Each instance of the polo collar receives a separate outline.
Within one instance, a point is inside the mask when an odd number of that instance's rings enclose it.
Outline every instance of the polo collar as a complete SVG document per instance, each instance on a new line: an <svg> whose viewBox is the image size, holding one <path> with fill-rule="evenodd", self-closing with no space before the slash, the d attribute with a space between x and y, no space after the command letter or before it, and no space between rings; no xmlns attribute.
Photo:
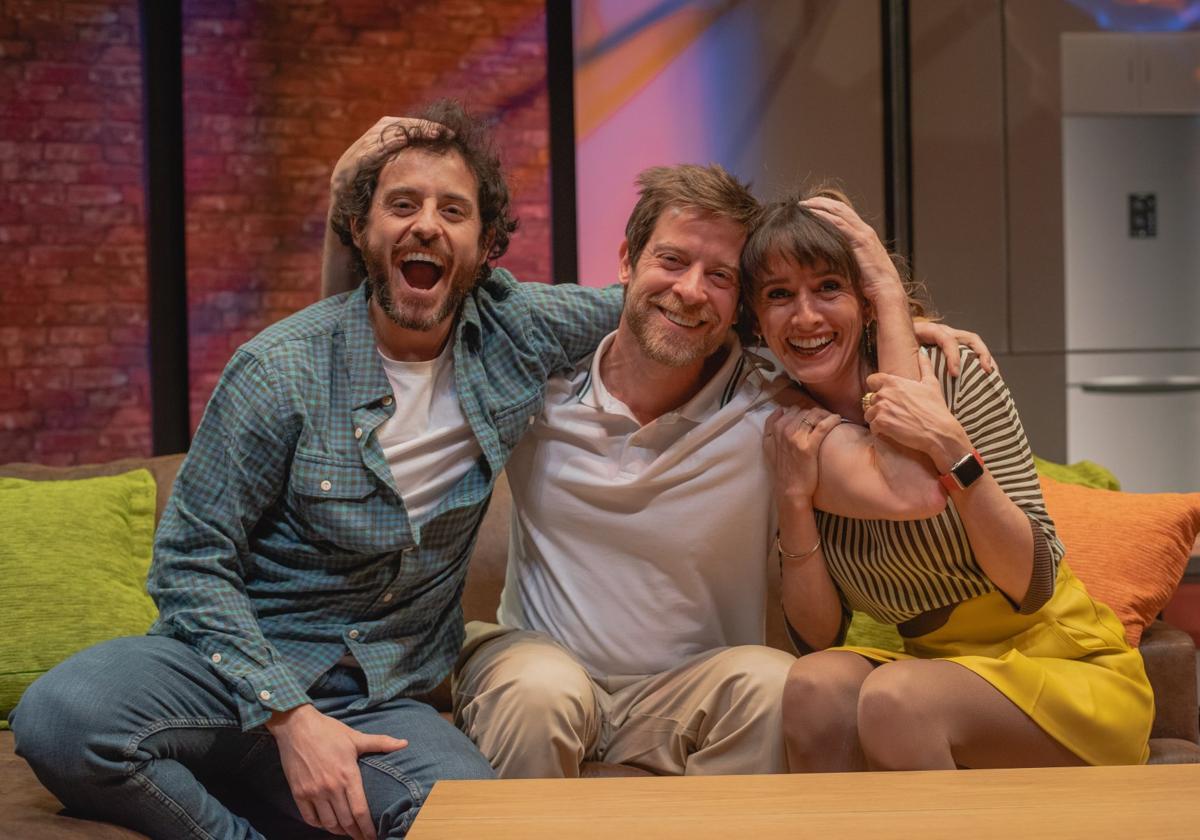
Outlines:
<svg viewBox="0 0 1200 840"><path fill-rule="evenodd" d="M742 379L747 366L739 340L732 333L723 346L728 353L721 367L704 385L699 392L679 408L667 412L659 418L684 419L699 424L729 402ZM601 361L612 345L616 331L606 336L597 347L579 397L580 402L601 411L633 417L632 413L627 406L607 389L601 375Z"/></svg>

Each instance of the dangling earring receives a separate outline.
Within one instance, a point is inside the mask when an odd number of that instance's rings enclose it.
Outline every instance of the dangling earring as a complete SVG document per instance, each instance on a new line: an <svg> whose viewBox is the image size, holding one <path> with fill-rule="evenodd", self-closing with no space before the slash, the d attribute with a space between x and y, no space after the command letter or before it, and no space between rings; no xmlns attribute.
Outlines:
<svg viewBox="0 0 1200 840"><path fill-rule="evenodd" d="M861 343L861 350L864 357L872 363L872 365L877 363L875 332L875 321L869 321L864 328Z"/></svg>
<svg viewBox="0 0 1200 840"><path fill-rule="evenodd" d="M760 331L756 330L753 334L754 338L754 344L748 347L745 345L742 346L743 356L755 370L760 369L770 371L774 371L774 365L763 356L759 354L766 350L764 338Z"/></svg>

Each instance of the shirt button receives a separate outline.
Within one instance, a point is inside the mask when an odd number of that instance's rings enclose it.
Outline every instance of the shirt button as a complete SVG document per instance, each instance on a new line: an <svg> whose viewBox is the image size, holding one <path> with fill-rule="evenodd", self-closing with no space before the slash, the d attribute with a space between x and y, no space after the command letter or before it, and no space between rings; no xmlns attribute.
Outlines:
<svg viewBox="0 0 1200 840"><path fill-rule="evenodd" d="M351 629L348 634L349 638L353 640L359 638L360 634L357 629Z"/></svg>
<svg viewBox="0 0 1200 840"><path fill-rule="evenodd" d="M383 601L386 603L392 601L394 596L393 593L388 592L383 597Z"/></svg>
<svg viewBox="0 0 1200 840"><path fill-rule="evenodd" d="M354 435L356 439L361 439L364 430L360 427L356 427L354 431Z"/></svg>
<svg viewBox="0 0 1200 840"><path fill-rule="evenodd" d="M213 653L211 656L211 661L214 663L220 663L222 659L221 653Z"/></svg>
<svg viewBox="0 0 1200 840"><path fill-rule="evenodd" d="M329 491L332 487L332 483L328 480L323 480L320 485L320 488L324 491Z"/></svg>
<svg viewBox="0 0 1200 840"><path fill-rule="evenodd" d="M390 396L385 396L382 400L382 405L386 406L390 406L394 399Z"/></svg>
<svg viewBox="0 0 1200 840"><path fill-rule="evenodd" d="M270 700L272 695L270 691L264 689L259 692L259 696L261 700L265 701Z"/></svg>

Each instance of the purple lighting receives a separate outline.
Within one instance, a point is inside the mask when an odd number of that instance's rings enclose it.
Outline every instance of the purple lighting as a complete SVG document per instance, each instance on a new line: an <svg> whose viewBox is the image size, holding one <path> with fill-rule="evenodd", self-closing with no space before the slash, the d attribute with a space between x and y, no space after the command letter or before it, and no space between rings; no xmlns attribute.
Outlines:
<svg viewBox="0 0 1200 840"><path fill-rule="evenodd" d="M1187 30L1200 22L1200 0L1068 0L1071 4L1090 14L1101 29L1124 32L1166 32Z"/></svg>

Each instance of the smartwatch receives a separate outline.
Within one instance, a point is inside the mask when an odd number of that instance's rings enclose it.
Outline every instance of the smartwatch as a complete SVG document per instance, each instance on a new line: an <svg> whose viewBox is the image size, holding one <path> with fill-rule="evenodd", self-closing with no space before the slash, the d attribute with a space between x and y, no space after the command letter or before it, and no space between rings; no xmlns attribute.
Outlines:
<svg viewBox="0 0 1200 840"><path fill-rule="evenodd" d="M939 475L939 480L948 492L957 489L966 489L984 474L985 468L983 460L978 451L972 448L968 453L964 455L951 466L948 474Z"/></svg>

